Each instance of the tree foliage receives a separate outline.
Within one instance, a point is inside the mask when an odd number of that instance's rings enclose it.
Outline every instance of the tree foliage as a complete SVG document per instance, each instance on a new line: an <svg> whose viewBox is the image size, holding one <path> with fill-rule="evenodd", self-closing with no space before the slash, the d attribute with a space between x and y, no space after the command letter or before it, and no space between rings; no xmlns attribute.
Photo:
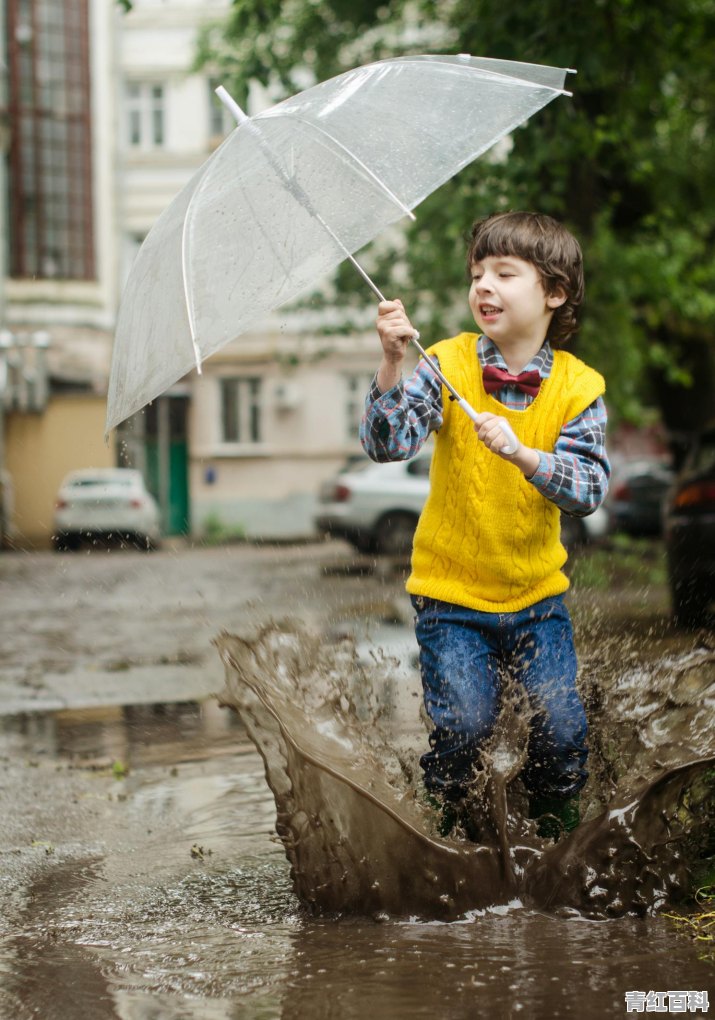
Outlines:
<svg viewBox="0 0 715 1020"><path fill-rule="evenodd" d="M579 69L569 82L574 97L553 102L513 135L513 147L506 162L477 161L424 202L407 234L406 272L394 282L391 274L401 261L382 243L372 253L383 291L400 294L409 307L420 309L422 334L440 336L468 322L464 292L464 237L474 219L500 208L530 208L550 213L565 222L581 240L586 262L587 296L577 351L607 375L610 407L634 421L658 396L667 416L689 427L711 412L715 384L715 187L715 76L711 52L715 34L715 0L594 0L590 3L559 0L522 0L517 4L496 4L479 0L234 0L227 22L208 31L202 41L200 61L213 63L244 99L252 79L272 89L277 99L366 61L409 52L462 52ZM361 283L344 266L338 277L344 294L365 301ZM679 388L689 399L673 403Z"/></svg>

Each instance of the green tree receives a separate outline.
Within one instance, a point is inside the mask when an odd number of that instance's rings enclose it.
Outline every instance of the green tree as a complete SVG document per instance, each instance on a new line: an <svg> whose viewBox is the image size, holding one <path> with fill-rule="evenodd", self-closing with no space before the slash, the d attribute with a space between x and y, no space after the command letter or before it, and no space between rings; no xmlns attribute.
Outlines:
<svg viewBox="0 0 715 1020"><path fill-rule="evenodd" d="M234 0L227 22L208 31L202 41L200 60L217 66L238 97L245 97L251 79L273 88L277 99L305 87L307 74L318 81L371 59L411 52L464 52L579 69L570 80L574 98L555 101L513 135L513 147L507 162L476 161L419 207L417 223L408 229L406 255L408 284L391 282L396 254L379 245L373 256L382 291L400 294L410 308L419 308L421 332L437 337L468 323L462 271L465 234L474 219L498 208L532 208L550 213L569 225L584 245L588 294L577 350L607 376L611 409L636 422L648 405L658 402L670 427L692 428L711 413L715 385L715 188L715 76L711 52L715 35L715 0L593 0L522 0L517 4L494 4L485 0L287 0ZM344 294L365 301L362 282L344 265L337 276Z"/></svg>

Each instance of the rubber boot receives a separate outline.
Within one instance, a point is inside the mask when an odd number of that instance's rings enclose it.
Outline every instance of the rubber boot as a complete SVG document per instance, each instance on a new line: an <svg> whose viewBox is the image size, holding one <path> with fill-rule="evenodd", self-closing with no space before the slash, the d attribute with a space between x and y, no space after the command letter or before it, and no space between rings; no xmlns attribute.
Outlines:
<svg viewBox="0 0 715 1020"><path fill-rule="evenodd" d="M446 837L450 835L460 822L460 811L458 803L440 798L429 792L425 792L424 797L425 803L437 814L437 833L442 837Z"/></svg>
<svg viewBox="0 0 715 1020"><path fill-rule="evenodd" d="M553 796L549 797L534 797L529 800L529 817L538 820L537 834L543 838L549 838L557 841L562 835L571 831L578 826L580 819L579 800L578 796L568 798Z"/></svg>

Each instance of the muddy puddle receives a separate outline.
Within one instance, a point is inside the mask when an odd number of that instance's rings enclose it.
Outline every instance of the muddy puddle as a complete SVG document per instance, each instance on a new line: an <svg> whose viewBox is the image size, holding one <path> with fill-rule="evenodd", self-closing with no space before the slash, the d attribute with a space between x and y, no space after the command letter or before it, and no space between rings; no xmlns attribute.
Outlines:
<svg viewBox="0 0 715 1020"><path fill-rule="evenodd" d="M462 839L440 840L416 797L416 760L424 739L410 630L396 611L368 625L346 620L315 637L286 622L218 640L228 679L220 698L239 709L240 715L210 699L201 703L126 706L0 717L0 905L0 1017L4 1020L129 1020L269 1018L531 1017L622 1016L627 991L705 990L715 1000L715 965L697 945L674 930L657 908L680 894L687 879L683 845L697 830L686 793L713 753L713 656L706 642L677 643L654 631L648 650L605 629L583 660L583 683L595 735L585 822L570 840L546 847L520 820L508 744L494 757L503 769L510 806L501 820L510 850L506 861L496 838L481 846Z"/></svg>

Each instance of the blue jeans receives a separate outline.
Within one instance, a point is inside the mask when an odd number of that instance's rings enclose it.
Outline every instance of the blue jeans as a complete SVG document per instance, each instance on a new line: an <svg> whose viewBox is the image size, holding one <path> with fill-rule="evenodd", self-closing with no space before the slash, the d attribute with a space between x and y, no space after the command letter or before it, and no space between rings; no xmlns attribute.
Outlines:
<svg viewBox="0 0 715 1020"><path fill-rule="evenodd" d="M562 596L548 598L516 613L486 613L420 596L413 596L425 706L434 727L430 735L430 751L420 758L426 789L450 800L460 799L468 787L479 750L492 732L499 710L503 673L510 672L525 688L532 712L527 761L520 775L531 796L570 797L578 792L587 780L587 719L575 685L577 665L570 618Z"/></svg>

